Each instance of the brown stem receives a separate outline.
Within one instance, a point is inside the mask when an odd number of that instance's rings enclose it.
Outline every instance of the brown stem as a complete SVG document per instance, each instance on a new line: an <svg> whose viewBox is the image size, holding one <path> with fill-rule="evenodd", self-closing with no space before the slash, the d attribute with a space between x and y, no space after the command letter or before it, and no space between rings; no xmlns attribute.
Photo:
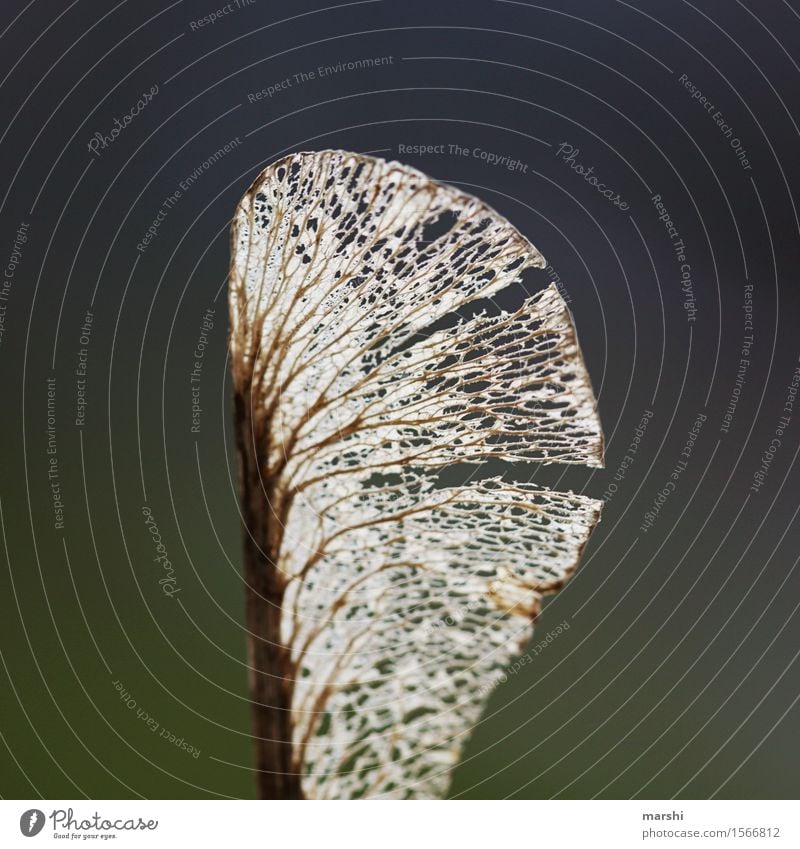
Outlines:
<svg viewBox="0 0 800 849"><path fill-rule="evenodd" d="M250 414L250 398L237 393L235 397L236 433L240 465L240 490L244 527L243 532L249 693L251 701L253 739L259 799L303 799L299 772L293 758L291 705L293 688L293 666L288 648L281 642L280 629L284 587L284 580L276 565L281 530L274 516L269 484L262 479L261 471L264 467L258 446L264 444L261 434L253 427Z"/></svg>

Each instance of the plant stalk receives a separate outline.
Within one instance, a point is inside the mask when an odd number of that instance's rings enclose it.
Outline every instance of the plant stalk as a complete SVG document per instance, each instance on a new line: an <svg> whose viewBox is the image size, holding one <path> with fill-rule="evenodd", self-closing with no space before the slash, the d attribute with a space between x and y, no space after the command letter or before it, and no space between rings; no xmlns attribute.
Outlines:
<svg viewBox="0 0 800 849"><path fill-rule="evenodd" d="M293 689L293 667L289 650L281 641L281 615L284 591L284 580L276 565L278 546L282 529L276 527L268 482L262 479L263 460L254 446L264 445L262 434L254 432L249 413L251 401L238 393L235 397L236 435L240 466L240 492L243 520L244 576L245 580L248 676L258 797L262 799L303 799L299 770L293 759L291 702Z"/></svg>

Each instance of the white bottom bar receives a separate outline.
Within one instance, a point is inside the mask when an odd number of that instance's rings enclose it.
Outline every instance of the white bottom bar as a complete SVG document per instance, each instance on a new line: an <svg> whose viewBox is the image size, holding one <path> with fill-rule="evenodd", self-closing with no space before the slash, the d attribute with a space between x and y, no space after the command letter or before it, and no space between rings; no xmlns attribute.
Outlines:
<svg viewBox="0 0 800 849"><path fill-rule="evenodd" d="M4 801L0 801L0 846L34 846L42 843L164 847L268 847L272 849L325 849L342 845L348 849L463 849L502 849L506 844L533 849L582 847L685 846L773 847L780 849L800 846L800 806L794 801L469 801L400 803L382 800L366 803L320 802L198 801Z"/></svg>

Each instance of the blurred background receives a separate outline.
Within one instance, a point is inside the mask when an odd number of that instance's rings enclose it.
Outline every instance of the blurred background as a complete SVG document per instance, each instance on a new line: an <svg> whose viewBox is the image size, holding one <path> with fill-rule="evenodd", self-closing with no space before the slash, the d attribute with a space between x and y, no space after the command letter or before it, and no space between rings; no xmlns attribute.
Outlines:
<svg viewBox="0 0 800 849"><path fill-rule="evenodd" d="M604 515L573 581L546 604L533 643L558 633L493 694L450 788L452 797L786 798L798 793L798 452L800 441L798 302L798 4L625 2L473 0L283 4L235 0L220 9L206 2L12 2L2 21L0 279L0 502L1 794L13 798L253 797L245 664L239 526L227 364L226 283L229 221L238 199L265 165L289 151L342 148L399 160L483 198L529 237L551 264L524 283L534 289L556 280L573 313L607 435L606 470L522 467L516 476L605 499ZM172 568L154 561L153 522Z"/></svg>

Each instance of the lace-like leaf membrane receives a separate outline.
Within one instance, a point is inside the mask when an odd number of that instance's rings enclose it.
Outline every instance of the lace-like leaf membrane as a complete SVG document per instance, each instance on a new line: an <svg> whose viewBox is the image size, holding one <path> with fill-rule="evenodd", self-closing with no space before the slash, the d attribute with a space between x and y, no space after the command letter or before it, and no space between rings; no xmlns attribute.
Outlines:
<svg viewBox="0 0 800 849"><path fill-rule="evenodd" d="M234 217L230 301L235 381L248 385L254 417L267 433L259 455L262 479L270 482L272 517L278 524L277 566L286 581L280 636L292 655L292 749L305 796L330 798L442 796L469 729L477 722L488 693L529 638L542 595L557 590L570 575L599 516L599 501L496 478L456 487L441 486L435 472L457 461L476 463L491 459L602 465L602 434L592 391L568 311L554 284L530 298L516 312L454 321L447 329L426 333L430 325L479 298L487 298L519 279L524 269L545 266L544 258L513 226L479 200L404 165L340 151L293 154L266 168L245 196Z"/></svg>

